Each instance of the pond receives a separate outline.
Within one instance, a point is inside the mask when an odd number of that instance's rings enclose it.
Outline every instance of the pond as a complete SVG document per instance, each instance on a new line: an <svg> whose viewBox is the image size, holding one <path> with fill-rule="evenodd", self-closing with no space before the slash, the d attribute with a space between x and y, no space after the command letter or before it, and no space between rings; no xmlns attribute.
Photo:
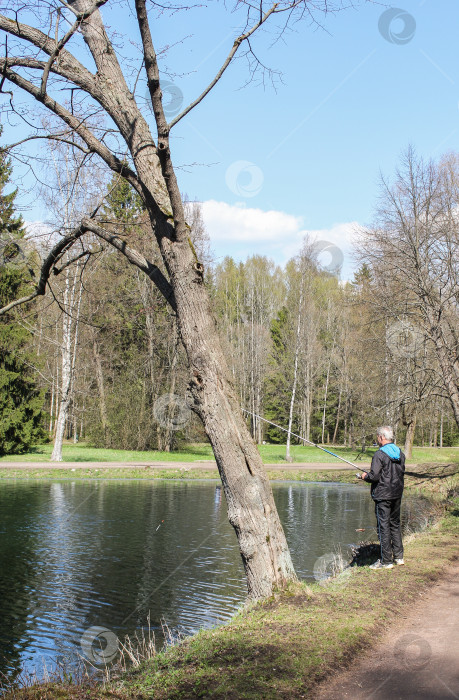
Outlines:
<svg viewBox="0 0 459 700"><path fill-rule="evenodd" d="M74 664L82 654L81 639L87 629L94 627L107 628L121 639L146 625L149 614L152 626L161 641L161 620L174 633L190 634L203 627L210 627L229 618L244 600L246 587L235 534L228 522L224 495L216 481L100 481L7 482L0 485L0 671L11 679L22 669L42 675L44 667L51 671L57 663ZM366 486L354 485L281 482L273 484L274 495L298 575L303 579L313 579L317 558L361 540L362 535L355 529L366 528L365 538L375 536L374 509Z"/></svg>

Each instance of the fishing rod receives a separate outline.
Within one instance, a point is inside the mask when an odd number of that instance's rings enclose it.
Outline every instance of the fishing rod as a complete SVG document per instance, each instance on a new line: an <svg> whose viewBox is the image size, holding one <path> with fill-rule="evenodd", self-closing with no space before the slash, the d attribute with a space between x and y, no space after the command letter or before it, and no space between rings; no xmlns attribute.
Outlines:
<svg viewBox="0 0 459 700"><path fill-rule="evenodd" d="M247 410L243 408L242 411L263 421L285 432L290 432L290 436L291 435L339 459L356 468L362 472L367 472L367 469L364 469L342 457L330 451L311 441L306 439L267 419L266 419L259 415Z"/></svg>

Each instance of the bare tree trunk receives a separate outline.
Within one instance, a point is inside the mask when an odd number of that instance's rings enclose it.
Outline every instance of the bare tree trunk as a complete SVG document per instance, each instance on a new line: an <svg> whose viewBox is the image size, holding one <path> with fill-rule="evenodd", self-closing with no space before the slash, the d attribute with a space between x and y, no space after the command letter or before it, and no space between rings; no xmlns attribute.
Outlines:
<svg viewBox="0 0 459 700"><path fill-rule="evenodd" d="M310 440L311 428L311 422L312 400L312 387L311 368L309 358L306 358L306 370L305 393L305 400L306 422L306 432L305 436L308 441Z"/></svg>
<svg viewBox="0 0 459 700"><path fill-rule="evenodd" d="M290 453L290 445L293 416L294 403L295 399L298 370L298 360L300 348L301 316L302 312L303 288L303 278L301 282L299 304L298 308L297 327L295 339L294 373L293 378L293 382L289 413L288 429L286 447L286 460L291 463L292 459Z"/></svg>
<svg viewBox="0 0 459 700"><path fill-rule="evenodd" d="M50 436L52 434L54 418L54 407L55 385L55 378L53 375L52 380L52 386L50 402L50 415L49 428L49 432Z"/></svg>
<svg viewBox="0 0 459 700"><path fill-rule="evenodd" d="M174 343L173 356L170 369L170 373L171 377L170 382L169 395L168 416L169 420L165 430L164 447L164 451L170 452L172 447L172 437L173 433L172 426L172 417L171 413L173 409L173 405L176 382L176 369L178 354L177 340L174 337Z"/></svg>
<svg viewBox="0 0 459 700"><path fill-rule="evenodd" d="M406 458L411 458L415 433L416 424L417 420L417 415L415 414L406 419L405 425L407 426L407 430L405 440L404 451Z"/></svg>
<svg viewBox="0 0 459 700"><path fill-rule="evenodd" d="M292 390L290 404L289 414L288 429L286 447L286 461L292 462L292 458L290 452L291 433L293 417L293 412L295 397L297 380L298 358L298 347L295 353L294 370L294 374Z"/></svg>
<svg viewBox="0 0 459 700"><path fill-rule="evenodd" d="M57 417L59 410L59 384L60 380L59 363L59 353L57 350L55 361L55 391L54 398L55 406L54 404L53 423L52 436L53 442L56 434L57 422ZM59 348L59 338L58 325L56 322L56 334L55 332L56 340L56 347Z"/></svg>
<svg viewBox="0 0 459 700"><path fill-rule="evenodd" d="M444 417L444 413L443 398L441 399L440 416L440 426L439 447L443 449L443 431Z"/></svg>
<svg viewBox="0 0 459 700"><path fill-rule="evenodd" d="M93 355L95 360L95 374L99 397L99 407L101 423L103 435L104 446L108 447L107 441L108 435L108 423L105 392L103 372L100 354L97 339L94 332L92 342Z"/></svg>
<svg viewBox="0 0 459 700"><path fill-rule="evenodd" d="M62 449L70 399L71 377L71 334L72 318L67 312L69 300L69 276L67 270L63 300L64 300L63 326L62 345L61 349L62 355L62 362L61 381L59 410L56 425L56 430L53 449L51 456L51 461L62 461Z"/></svg>
<svg viewBox="0 0 459 700"><path fill-rule="evenodd" d="M75 327L73 346L73 352L71 370L71 388L72 410L72 420L73 440L74 444L78 442L78 432L76 415L75 394L74 390L75 378L75 371L78 345L79 325L81 303L83 290L83 286L80 281L78 296L78 300L76 308L74 321ZM75 280L78 273L79 266L77 262L75 277Z"/></svg>
<svg viewBox="0 0 459 700"><path fill-rule="evenodd" d="M78 443L78 430L76 414L74 398L73 396L72 405L72 422L73 438L73 442L74 444Z"/></svg>
<svg viewBox="0 0 459 700"><path fill-rule="evenodd" d="M331 371L332 354L334 347L334 343L331 351L328 365L326 379L324 395L324 403L322 421L322 433L321 440L322 444L324 443L325 433L325 428L326 410L328 393L329 383L330 369Z"/></svg>
<svg viewBox="0 0 459 700"><path fill-rule="evenodd" d="M334 445L336 442L339 425L340 417L341 406L342 392L342 384L340 384L338 403L336 419L335 427L332 441Z"/></svg>

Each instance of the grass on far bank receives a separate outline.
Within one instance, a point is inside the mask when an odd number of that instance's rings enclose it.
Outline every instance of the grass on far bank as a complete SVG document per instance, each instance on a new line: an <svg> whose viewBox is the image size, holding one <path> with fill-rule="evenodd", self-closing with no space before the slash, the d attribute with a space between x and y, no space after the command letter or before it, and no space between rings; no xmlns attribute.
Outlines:
<svg viewBox="0 0 459 700"><path fill-rule="evenodd" d="M368 655L373 644L388 625L417 602L421 593L443 574L449 564L458 558L459 530L459 498L440 522L405 543L406 566L376 573L365 567L354 567L335 579L311 585L292 584L288 590L262 603L243 609L229 623L210 630L205 630L145 662L141 666L106 685L75 686L64 682L46 684L8 693L4 700L104 699L173 700L211 697L217 700L260 700L315 698L318 683L329 675L346 666L363 650ZM394 649L399 640L394 633Z"/></svg>
<svg viewBox="0 0 459 700"><path fill-rule="evenodd" d="M117 480L121 479L160 480L164 479L171 480L210 479L221 481L215 469L193 469L192 465L174 469L157 469L145 467L117 467L98 469L96 464L92 467L74 470L70 469L46 469L45 467L26 469L2 468L0 463L0 480L60 480L64 479L77 480ZM449 464L423 464L408 468L405 478L406 490L437 500L444 499L452 492L459 489L459 463ZM283 470L281 466L279 469L271 468L266 471L271 482L282 481L344 483L363 484L356 480L354 470L309 470Z"/></svg>
<svg viewBox="0 0 459 700"><path fill-rule="evenodd" d="M146 462L200 462L215 461L210 444L205 443L188 445L181 450L172 452L150 451L137 451L96 448L84 443L65 442L63 448L63 460L69 462L123 462L127 463ZM459 462L459 448L438 448L414 447L413 456L407 463L438 462ZM310 446L292 445L291 452L294 462L338 463L336 458L316 448ZM0 462L46 462L50 460L52 449L52 443L37 446L31 451L25 454L0 457ZM363 455L359 449L352 449L348 447L330 446L324 447L349 460L362 464L370 462L376 448L368 448ZM285 455L285 445L266 444L258 447L264 463L279 464L286 464Z"/></svg>
<svg viewBox="0 0 459 700"><path fill-rule="evenodd" d="M216 469L193 469L192 465L187 467L164 469L158 469L146 467L114 467L98 469L96 462L93 467L73 469L66 468L58 469L46 469L46 463L37 468L2 468L0 462L0 480L23 480L28 481L39 480L43 481L68 479L73 480L117 480L121 479L160 480L164 479L171 480L209 479L220 481L219 475ZM291 481L349 483L356 482L354 471L350 470L343 471L339 470L319 471L285 470L279 469L268 469L267 473L270 480L275 481Z"/></svg>

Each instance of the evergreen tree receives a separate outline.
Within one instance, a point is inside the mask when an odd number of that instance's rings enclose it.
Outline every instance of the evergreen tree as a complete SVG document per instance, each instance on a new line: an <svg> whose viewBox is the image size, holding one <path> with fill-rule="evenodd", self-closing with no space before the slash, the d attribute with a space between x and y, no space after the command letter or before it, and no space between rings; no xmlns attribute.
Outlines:
<svg viewBox="0 0 459 700"><path fill-rule="evenodd" d="M292 331L291 315L285 306L279 310L277 317L272 321L270 330L272 342L270 361L270 369L266 381L266 391L265 414L268 419L286 426L289 419L289 408L292 379L292 353L291 349ZM286 440L286 433L268 424L266 428L266 438L269 443L284 444Z"/></svg>
<svg viewBox="0 0 459 700"><path fill-rule="evenodd" d="M0 455L24 452L44 438L43 421L43 394L37 388L31 367L36 360L29 347L30 333L15 321L15 314L13 312L0 317ZM3 191L9 182L12 168L4 153L0 152L0 240L2 244L2 258L0 266L0 307L25 293L29 276L28 269L19 264L23 254L20 242L24 235L23 221L21 216L16 216L14 212L14 202L16 190L8 194Z"/></svg>
<svg viewBox="0 0 459 700"><path fill-rule="evenodd" d="M109 191L106 198L107 204L104 208L103 214L112 221L115 221L119 225L123 224L128 229L138 223L141 216L145 209L142 201L139 195L126 180L118 178L120 176L114 176L111 181L109 187Z"/></svg>

